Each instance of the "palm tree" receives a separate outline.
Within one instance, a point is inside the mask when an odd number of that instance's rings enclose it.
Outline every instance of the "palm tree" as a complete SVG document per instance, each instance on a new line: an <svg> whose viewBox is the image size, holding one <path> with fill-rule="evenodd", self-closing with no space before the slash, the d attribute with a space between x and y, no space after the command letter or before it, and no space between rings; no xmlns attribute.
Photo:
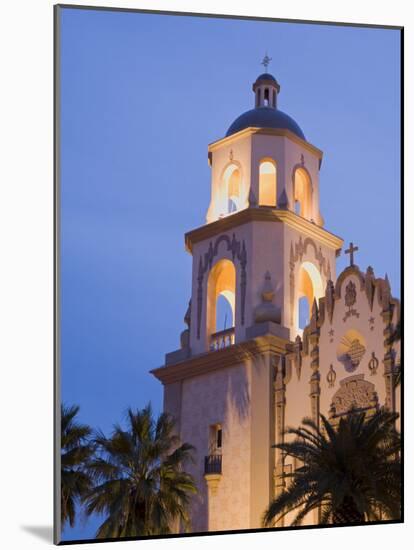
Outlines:
<svg viewBox="0 0 414 550"><path fill-rule="evenodd" d="M190 494L197 492L193 477L182 469L187 461L192 458L193 447L186 443L180 444L179 438L174 433L174 421L169 414L163 413L154 421L150 404L143 409L135 412L128 408L127 415L128 430L124 430L118 425L114 426L112 436L108 438L99 432L95 439L99 454L89 465L89 470L96 483L85 500L87 514L97 513L107 515L96 534L96 538L113 538L159 534L166 534L178 529L177 525L180 520L185 528L189 526L188 506Z"/></svg>
<svg viewBox="0 0 414 550"><path fill-rule="evenodd" d="M90 427L76 422L75 418L79 411L79 406L66 406L62 403L61 408L61 523L62 529L68 523L73 528L76 514L76 506L90 489L92 485L90 476L85 469L86 463L93 453L93 448L89 441L89 437L92 431Z"/></svg>
<svg viewBox="0 0 414 550"><path fill-rule="evenodd" d="M300 461L304 465L286 477L292 479L289 485L269 506L263 517L263 526L270 526L290 512L296 513L291 525L300 525L307 514L313 510L320 509L320 523L327 524L359 523L386 518L391 519L399 519L401 515L401 487L400 436L393 426L398 415L382 408L368 418L364 413L350 412L346 417L342 417L336 427L320 414L322 425L321 429L310 419L303 419L301 427L288 429L286 433L293 435L296 439L275 446L287 455Z"/></svg>
<svg viewBox="0 0 414 550"><path fill-rule="evenodd" d="M390 341L391 343L395 343L399 341L401 341L401 319L399 319L393 332L390 337ZM395 376L394 383L395 387L399 386L401 384L402 374L402 362Z"/></svg>

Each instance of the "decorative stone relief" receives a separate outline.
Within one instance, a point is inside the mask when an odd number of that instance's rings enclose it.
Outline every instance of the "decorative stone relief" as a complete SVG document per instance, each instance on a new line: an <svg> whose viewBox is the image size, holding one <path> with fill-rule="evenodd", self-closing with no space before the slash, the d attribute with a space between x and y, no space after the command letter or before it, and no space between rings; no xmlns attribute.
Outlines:
<svg viewBox="0 0 414 550"><path fill-rule="evenodd" d="M336 372L334 369L332 364L331 363L327 376L328 387L332 388L333 386L334 388L336 377Z"/></svg>
<svg viewBox="0 0 414 550"><path fill-rule="evenodd" d="M320 398L320 384L319 361L319 340L320 332L318 326L319 314L316 300L314 300L312 308L312 315L310 323L310 331L309 340L311 351L310 350L311 362L310 366L313 371L310 380L310 393L312 417L315 423L319 426Z"/></svg>
<svg viewBox="0 0 414 550"><path fill-rule="evenodd" d="M240 274L241 306L241 324L244 325L245 317L246 282L246 276L247 254L244 239L242 242L238 241L233 232L232 239L227 235L221 235L215 240L214 245L210 240L208 250L204 255L200 257L198 270L197 309L197 338L200 338L201 327L202 309L203 284L204 274L211 269L213 261L218 253L219 246L223 241L227 246L227 251L231 252L233 261L236 259L239 261L241 269Z"/></svg>
<svg viewBox="0 0 414 550"><path fill-rule="evenodd" d="M340 382L340 389L334 394L331 405L330 412L330 417L338 417L346 414L352 409L359 411L367 411L371 409L376 409L378 405L378 398L376 393L374 384L364 380L364 374L352 376Z"/></svg>
<svg viewBox="0 0 414 550"><path fill-rule="evenodd" d="M368 364L368 367L370 371L371 375L375 375L377 372L378 367L379 365L379 361L377 357L375 356L375 352L372 352L371 358Z"/></svg>
<svg viewBox="0 0 414 550"><path fill-rule="evenodd" d="M350 360L352 364L353 365L357 367L359 364L362 358L365 353L365 347L360 343L358 339L354 339L352 342L350 347L348 351L348 355Z"/></svg>
<svg viewBox="0 0 414 550"><path fill-rule="evenodd" d="M347 372L353 372L359 365L366 351L366 348L358 338L351 338L344 336L341 340L338 350L337 357L339 361L343 364Z"/></svg>
<svg viewBox="0 0 414 550"><path fill-rule="evenodd" d="M355 303L357 294L356 293L356 286L353 281L349 281L346 287L345 298L345 303L349 310L345 314L343 319L344 323L349 317L354 316L359 317L359 313L352 307Z"/></svg>
<svg viewBox="0 0 414 550"><path fill-rule="evenodd" d="M350 307L355 304L356 300L356 288L355 284L351 281L347 284L345 298L345 303L347 307Z"/></svg>

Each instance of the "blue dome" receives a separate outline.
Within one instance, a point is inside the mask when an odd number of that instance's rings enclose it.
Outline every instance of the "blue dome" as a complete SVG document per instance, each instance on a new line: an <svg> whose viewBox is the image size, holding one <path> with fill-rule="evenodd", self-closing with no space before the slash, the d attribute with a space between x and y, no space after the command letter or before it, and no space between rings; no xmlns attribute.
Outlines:
<svg viewBox="0 0 414 550"><path fill-rule="evenodd" d="M257 77L256 82L257 82L260 80L265 80L269 81L277 82L274 76L269 73L263 73Z"/></svg>
<svg viewBox="0 0 414 550"><path fill-rule="evenodd" d="M248 127L253 127L279 129L284 129L289 130L300 138L304 140L306 139L299 125L288 115L280 110L268 107L260 107L248 111L239 116L231 125L227 131L226 137L236 133Z"/></svg>

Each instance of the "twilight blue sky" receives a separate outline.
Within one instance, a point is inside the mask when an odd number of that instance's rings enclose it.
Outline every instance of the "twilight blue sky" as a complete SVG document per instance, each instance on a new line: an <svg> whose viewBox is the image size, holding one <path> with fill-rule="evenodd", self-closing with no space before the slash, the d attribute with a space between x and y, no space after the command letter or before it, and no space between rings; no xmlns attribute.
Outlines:
<svg viewBox="0 0 414 550"><path fill-rule="evenodd" d="M142 408L150 399L156 413L162 409L162 386L147 371L162 364L165 353L179 347L179 337L190 292L191 258L184 250L183 233L204 223L210 195L210 170L207 164L207 144L223 136L234 118L253 106L252 82L264 70L260 63L266 49L273 60L270 69L282 86L278 105L298 122L309 141L324 151L320 182L321 208L327 229L360 246L356 262L364 270L370 263L378 276L389 275L394 295L400 296L400 129L399 118L400 76L399 31L388 30L86 10L61 9L61 139L62 399L81 406L80 419L109 433L113 423L122 420L126 407ZM98 522L94 519L65 531L65 539L93 538ZM338 272L348 263L343 256L337 261Z"/></svg>

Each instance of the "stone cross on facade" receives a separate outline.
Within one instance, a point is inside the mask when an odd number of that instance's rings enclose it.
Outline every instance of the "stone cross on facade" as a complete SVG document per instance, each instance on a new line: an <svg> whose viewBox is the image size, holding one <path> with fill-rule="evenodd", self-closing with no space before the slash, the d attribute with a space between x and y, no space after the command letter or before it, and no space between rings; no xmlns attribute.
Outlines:
<svg viewBox="0 0 414 550"><path fill-rule="evenodd" d="M350 254L350 266L354 266L354 252L358 251L360 247L354 246L353 242L351 242L349 247L346 251L345 249L345 254Z"/></svg>

